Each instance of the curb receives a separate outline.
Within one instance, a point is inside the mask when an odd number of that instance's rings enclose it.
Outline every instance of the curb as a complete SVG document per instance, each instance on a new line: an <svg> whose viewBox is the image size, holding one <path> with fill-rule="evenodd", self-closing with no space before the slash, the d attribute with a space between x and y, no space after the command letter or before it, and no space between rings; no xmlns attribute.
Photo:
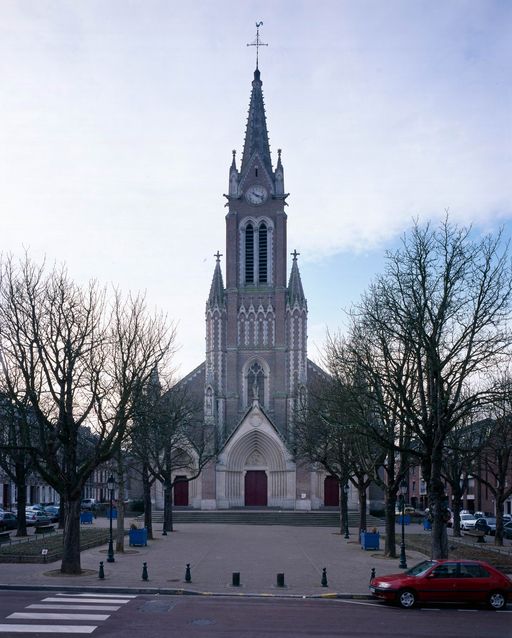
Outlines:
<svg viewBox="0 0 512 638"><path fill-rule="evenodd" d="M185 596L231 597L307 599L343 599L376 600L371 594L339 593L335 592L322 594L294 594L227 592L207 592L174 588L146 587L115 587L73 586L65 585L61 586L53 585L16 585L0 584L0 591L47 591L51 592L88 593L133 594L156 595Z"/></svg>

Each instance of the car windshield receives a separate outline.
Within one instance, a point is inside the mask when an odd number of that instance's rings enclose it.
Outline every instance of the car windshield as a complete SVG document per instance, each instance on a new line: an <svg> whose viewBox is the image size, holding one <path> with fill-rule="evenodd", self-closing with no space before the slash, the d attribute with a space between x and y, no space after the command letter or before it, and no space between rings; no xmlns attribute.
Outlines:
<svg viewBox="0 0 512 638"><path fill-rule="evenodd" d="M436 561L430 560L426 560L419 563L411 568L405 572L407 575L416 576L420 575L436 564Z"/></svg>
<svg viewBox="0 0 512 638"><path fill-rule="evenodd" d="M464 514L460 516L462 520L467 520L475 518L470 514Z"/></svg>

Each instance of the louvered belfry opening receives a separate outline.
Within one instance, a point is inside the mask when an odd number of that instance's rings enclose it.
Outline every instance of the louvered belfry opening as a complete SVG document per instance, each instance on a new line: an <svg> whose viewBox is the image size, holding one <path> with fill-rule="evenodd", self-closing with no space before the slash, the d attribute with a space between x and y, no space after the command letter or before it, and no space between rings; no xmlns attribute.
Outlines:
<svg viewBox="0 0 512 638"><path fill-rule="evenodd" d="M259 259L258 270L258 277L259 283L267 283L268 281L267 271L268 267L267 240L267 228L265 223L262 223L259 228L258 255Z"/></svg>
<svg viewBox="0 0 512 638"><path fill-rule="evenodd" d="M245 239L245 279L246 283L254 283L254 229L252 224L248 224L246 228Z"/></svg>

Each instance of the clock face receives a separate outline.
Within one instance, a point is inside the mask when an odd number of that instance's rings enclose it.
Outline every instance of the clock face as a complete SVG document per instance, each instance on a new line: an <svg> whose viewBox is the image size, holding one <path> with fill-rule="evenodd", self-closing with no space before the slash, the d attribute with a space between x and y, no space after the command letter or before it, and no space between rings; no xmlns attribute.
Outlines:
<svg viewBox="0 0 512 638"><path fill-rule="evenodd" d="M245 193L245 197L248 202L253 205L259 205L264 203L267 199L268 195L267 191L265 187L261 185L256 184L251 186L247 189Z"/></svg>

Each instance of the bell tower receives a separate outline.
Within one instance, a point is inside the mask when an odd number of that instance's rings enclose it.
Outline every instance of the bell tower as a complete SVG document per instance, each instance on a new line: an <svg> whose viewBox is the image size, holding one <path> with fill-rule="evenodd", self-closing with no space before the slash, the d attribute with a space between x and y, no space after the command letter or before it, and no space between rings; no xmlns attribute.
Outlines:
<svg viewBox="0 0 512 638"><path fill-rule="evenodd" d="M272 164L260 70L257 66L254 72L241 163L237 166L236 151L232 151L226 208L225 288L218 255L207 305L206 322L205 419L216 426L219 446L228 439L255 400L271 421L285 442L291 442L293 431L293 417L299 396L306 384L307 368L307 304L303 291L295 251L289 282L287 286L287 194L284 187L284 169L279 148L275 168Z"/></svg>

